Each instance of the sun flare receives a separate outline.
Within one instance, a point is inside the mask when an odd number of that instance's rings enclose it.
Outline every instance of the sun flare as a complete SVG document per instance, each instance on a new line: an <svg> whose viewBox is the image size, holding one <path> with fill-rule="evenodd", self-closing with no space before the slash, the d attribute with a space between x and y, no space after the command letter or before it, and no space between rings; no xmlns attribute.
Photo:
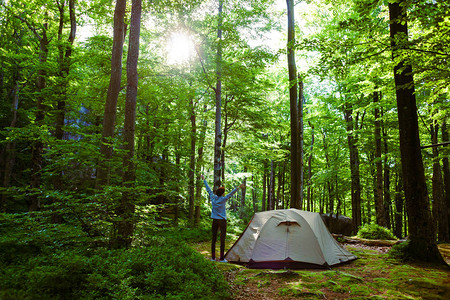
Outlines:
<svg viewBox="0 0 450 300"><path fill-rule="evenodd" d="M170 35L168 42L166 50L167 54L167 62L170 64L182 64L188 62L192 57L194 53L194 44L192 38L187 34L183 32L175 32Z"/></svg>

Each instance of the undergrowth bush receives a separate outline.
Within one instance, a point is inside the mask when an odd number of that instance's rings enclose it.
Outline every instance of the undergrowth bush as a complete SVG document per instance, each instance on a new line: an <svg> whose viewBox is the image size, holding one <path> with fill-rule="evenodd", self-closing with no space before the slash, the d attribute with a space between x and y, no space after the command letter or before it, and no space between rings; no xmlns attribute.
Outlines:
<svg viewBox="0 0 450 300"><path fill-rule="evenodd" d="M31 218L25 214L20 217L9 215L0 215L0 299L206 299L222 299L228 297L228 286L221 273L217 270L215 265L193 250L177 235L153 236L140 243L138 247L125 250L119 249L115 250L97 247L80 231L67 225L43 225L36 219Z"/></svg>
<svg viewBox="0 0 450 300"><path fill-rule="evenodd" d="M396 238L390 230L376 224L364 224L359 230L357 234L357 237L368 239L373 239L392 240L396 240Z"/></svg>
<svg viewBox="0 0 450 300"><path fill-rule="evenodd" d="M411 260L411 254L409 250L410 246L410 244L409 246L410 241L406 241L392 246L391 250L388 253L390 257L404 261L408 261Z"/></svg>

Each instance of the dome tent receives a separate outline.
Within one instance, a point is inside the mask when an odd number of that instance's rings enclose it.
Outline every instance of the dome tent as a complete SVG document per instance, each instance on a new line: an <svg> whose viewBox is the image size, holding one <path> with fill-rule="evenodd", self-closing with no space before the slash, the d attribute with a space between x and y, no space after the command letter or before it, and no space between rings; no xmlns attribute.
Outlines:
<svg viewBox="0 0 450 300"><path fill-rule="evenodd" d="M251 268L269 268L273 269L290 268L326 268L356 259L357 257L339 245L329 232L321 218L320 214L296 209L285 209L283 210L274 210L256 213L244 231L239 238L226 254L225 258L230 262L244 264Z"/></svg>

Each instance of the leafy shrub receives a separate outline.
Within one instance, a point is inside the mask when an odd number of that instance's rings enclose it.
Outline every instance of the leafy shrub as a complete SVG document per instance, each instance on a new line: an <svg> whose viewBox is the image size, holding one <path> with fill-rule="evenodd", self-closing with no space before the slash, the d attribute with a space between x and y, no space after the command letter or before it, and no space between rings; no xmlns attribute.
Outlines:
<svg viewBox="0 0 450 300"><path fill-rule="evenodd" d="M123 250L113 250L92 247L93 243L84 243L83 235L78 230L67 225L43 225L27 216L0 216L0 224L5 226L0 229L0 244L0 299L175 299L222 299L229 296L227 283L214 264L192 249L178 236L153 236L139 247ZM79 243L75 243L77 236Z"/></svg>
<svg viewBox="0 0 450 300"><path fill-rule="evenodd" d="M409 246L410 241L406 241L392 246L391 250L388 253L391 258L393 258L398 259L403 261L407 261L411 260L411 255L409 250L410 246L410 244Z"/></svg>
<svg viewBox="0 0 450 300"><path fill-rule="evenodd" d="M396 239L392 232L388 229L383 227L376 224L364 224L359 230L357 234L358 237L368 239L373 239L392 240L396 240Z"/></svg>

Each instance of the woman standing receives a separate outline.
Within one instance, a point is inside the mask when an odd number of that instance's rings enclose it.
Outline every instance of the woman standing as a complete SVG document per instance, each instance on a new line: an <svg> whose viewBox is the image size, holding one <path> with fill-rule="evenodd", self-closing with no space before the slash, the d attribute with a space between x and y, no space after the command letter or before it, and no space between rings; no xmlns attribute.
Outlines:
<svg viewBox="0 0 450 300"><path fill-rule="evenodd" d="M227 262L224 257L225 244L226 230L227 225L226 208L226 201L230 198L237 192L238 188L243 189L246 185L242 184L234 189L228 194L224 196L225 189L223 186L218 188L215 193L211 189L205 179L203 175L201 175L201 179L202 179L204 183L210 199L212 206L211 218L213 219L212 226L212 237L211 250L212 256L211 260L216 260L215 251L215 246L217 238L217 234L220 228L220 262Z"/></svg>

